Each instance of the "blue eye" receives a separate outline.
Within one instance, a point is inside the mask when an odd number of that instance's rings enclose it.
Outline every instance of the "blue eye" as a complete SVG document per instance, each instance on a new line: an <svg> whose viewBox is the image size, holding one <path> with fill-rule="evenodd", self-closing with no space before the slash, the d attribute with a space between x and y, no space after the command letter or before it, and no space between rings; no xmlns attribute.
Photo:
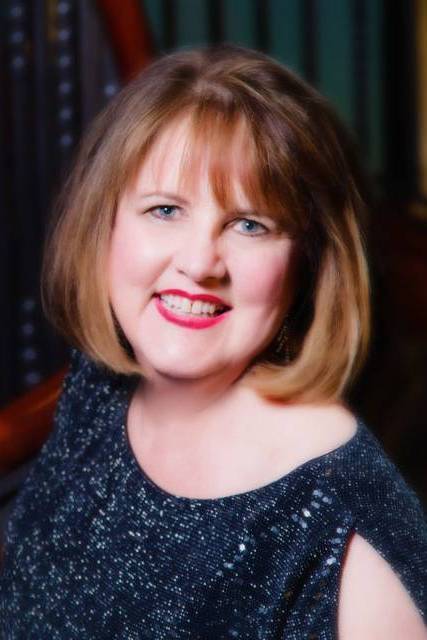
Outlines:
<svg viewBox="0 0 427 640"><path fill-rule="evenodd" d="M172 215L178 207L177 207L173 205L161 205L159 206L153 207L153 208L149 210L149 212L154 214L156 216L154 217L165 219L173 218L174 216Z"/></svg>
<svg viewBox="0 0 427 640"><path fill-rule="evenodd" d="M244 223L245 231L242 233L245 235L264 235L269 230L264 225L254 220L244 218L237 221L239 223ZM257 228L260 231L256 232Z"/></svg>

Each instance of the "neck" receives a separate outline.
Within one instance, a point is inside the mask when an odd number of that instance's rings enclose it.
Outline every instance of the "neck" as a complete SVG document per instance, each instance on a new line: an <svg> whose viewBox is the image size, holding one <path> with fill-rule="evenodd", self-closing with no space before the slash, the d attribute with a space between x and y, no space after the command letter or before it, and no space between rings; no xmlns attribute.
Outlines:
<svg viewBox="0 0 427 640"><path fill-rule="evenodd" d="M158 435L171 435L179 437L187 435L193 438L204 435L212 429L218 430L218 424L223 424L227 416L230 420L249 392L239 381L243 373L242 369L238 371L230 369L218 375L207 376L201 379L181 378L169 376L156 372L141 381L136 394L138 421L144 425L144 429L155 430Z"/></svg>

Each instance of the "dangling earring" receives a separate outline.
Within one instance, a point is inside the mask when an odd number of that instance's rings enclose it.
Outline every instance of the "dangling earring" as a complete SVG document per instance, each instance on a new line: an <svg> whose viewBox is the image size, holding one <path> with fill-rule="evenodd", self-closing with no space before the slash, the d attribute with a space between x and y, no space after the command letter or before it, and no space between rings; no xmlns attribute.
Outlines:
<svg viewBox="0 0 427 640"><path fill-rule="evenodd" d="M273 347L274 354L277 359L285 364L289 363L291 359L290 347L289 328L288 322L284 320L280 329L280 330L275 339Z"/></svg>

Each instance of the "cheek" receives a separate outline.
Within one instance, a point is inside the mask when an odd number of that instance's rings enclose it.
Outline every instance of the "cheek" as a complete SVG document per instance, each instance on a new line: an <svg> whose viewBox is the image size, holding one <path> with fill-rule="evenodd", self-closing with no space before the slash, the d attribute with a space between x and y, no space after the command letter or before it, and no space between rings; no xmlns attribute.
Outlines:
<svg viewBox="0 0 427 640"><path fill-rule="evenodd" d="M113 234L110 249L109 272L111 285L132 286L139 286L137 287L149 286L151 280L155 275L159 269L161 261L161 256L150 248L150 243L142 239L136 230L122 230L118 228Z"/></svg>
<svg viewBox="0 0 427 640"><path fill-rule="evenodd" d="M114 230L111 238L109 258L109 268L110 280L119 277L122 271L126 271L128 267L128 261L130 261L126 239L121 234Z"/></svg>
<svg viewBox="0 0 427 640"><path fill-rule="evenodd" d="M238 269L238 278L240 295L248 304L266 304L273 306L290 301L294 287L294 261L292 257L292 253L289 249L280 251L260 251L240 262Z"/></svg>

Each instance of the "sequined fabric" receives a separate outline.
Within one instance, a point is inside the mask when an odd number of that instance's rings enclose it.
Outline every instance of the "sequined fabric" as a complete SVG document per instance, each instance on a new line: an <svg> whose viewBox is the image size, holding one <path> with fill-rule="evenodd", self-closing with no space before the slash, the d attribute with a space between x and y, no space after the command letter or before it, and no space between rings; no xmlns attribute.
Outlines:
<svg viewBox="0 0 427 640"><path fill-rule="evenodd" d="M349 537L355 530L365 537L394 568L422 614L426 616L427 529L420 503L366 426L359 419L357 433L342 447L305 463L277 481L256 490L217 499L193 499L174 496L160 489L142 472L128 445L125 426L128 401L135 381L106 373L75 351L57 411L55 427L37 459L15 503L6 531L6 556L0 579L0 627L2 640L21 640L172 639L328 640L337 638L337 605L340 569Z"/></svg>

